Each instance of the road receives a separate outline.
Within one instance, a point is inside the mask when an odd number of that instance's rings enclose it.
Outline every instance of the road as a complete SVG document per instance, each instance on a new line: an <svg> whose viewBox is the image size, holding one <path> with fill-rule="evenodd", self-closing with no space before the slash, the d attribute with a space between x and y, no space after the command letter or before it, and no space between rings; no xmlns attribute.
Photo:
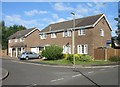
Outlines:
<svg viewBox="0 0 120 87"><path fill-rule="evenodd" d="M2 60L2 67L8 70L9 72L9 76L7 78L3 80L2 84L5 85L95 85L96 87L100 87L100 85L118 85L118 67L100 68L79 68L75 69L71 68L60 67L42 66L43 65L29 63L23 62L16 60L8 60L4 59L6 60Z"/></svg>

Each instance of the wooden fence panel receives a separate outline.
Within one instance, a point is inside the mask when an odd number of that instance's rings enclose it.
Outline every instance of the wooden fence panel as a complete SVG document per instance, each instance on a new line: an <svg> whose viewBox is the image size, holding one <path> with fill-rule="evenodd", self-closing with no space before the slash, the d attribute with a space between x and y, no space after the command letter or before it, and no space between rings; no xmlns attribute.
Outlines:
<svg viewBox="0 0 120 87"><path fill-rule="evenodd" d="M107 59L107 61L110 57L115 56L120 56L120 49L115 49L110 48L106 49L94 49L94 56L95 60L103 60Z"/></svg>
<svg viewBox="0 0 120 87"><path fill-rule="evenodd" d="M105 50L103 49L94 49L94 56L95 60L104 60L105 58Z"/></svg>
<svg viewBox="0 0 120 87"><path fill-rule="evenodd" d="M106 56L107 58L108 59L113 56L117 55L117 53L116 49L104 49L108 51L107 52L105 55L108 55Z"/></svg>
<svg viewBox="0 0 120 87"><path fill-rule="evenodd" d="M120 56L120 49L118 49L118 56Z"/></svg>

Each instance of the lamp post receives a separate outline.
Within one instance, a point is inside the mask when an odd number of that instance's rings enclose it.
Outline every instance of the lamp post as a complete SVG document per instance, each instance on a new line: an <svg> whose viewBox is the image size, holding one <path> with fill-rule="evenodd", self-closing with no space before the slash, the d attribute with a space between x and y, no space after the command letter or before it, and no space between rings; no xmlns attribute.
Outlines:
<svg viewBox="0 0 120 87"><path fill-rule="evenodd" d="M75 54L74 56L75 52L75 34L74 36L75 28L75 13L73 12L70 13L74 16L73 19L73 23L72 36L72 48L73 60L74 66L75 64Z"/></svg>

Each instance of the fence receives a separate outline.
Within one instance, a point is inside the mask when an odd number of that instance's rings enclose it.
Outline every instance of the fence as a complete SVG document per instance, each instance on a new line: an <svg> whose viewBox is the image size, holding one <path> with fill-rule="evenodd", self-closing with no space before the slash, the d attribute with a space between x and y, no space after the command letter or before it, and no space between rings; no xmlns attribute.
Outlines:
<svg viewBox="0 0 120 87"><path fill-rule="evenodd" d="M0 57L4 57L8 56L7 50L0 50Z"/></svg>
<svg viewBox="0 0 120 87"><path fill-rule="evenodd" d="M120 56L120 49L116 49L109 48L105 49L94 49L94 56L95 60L108 60L110 57L115 56Z"/></svg>

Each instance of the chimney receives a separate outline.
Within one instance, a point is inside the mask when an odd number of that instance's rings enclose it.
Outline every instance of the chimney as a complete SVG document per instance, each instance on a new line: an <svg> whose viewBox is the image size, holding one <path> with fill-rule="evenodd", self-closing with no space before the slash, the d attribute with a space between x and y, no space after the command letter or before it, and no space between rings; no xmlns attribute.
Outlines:
<svg viewBox="0 0 120 87"><path fill-rule="evenodd" d="M51 31L51 25L49 28L49 31Z"/></svg>

